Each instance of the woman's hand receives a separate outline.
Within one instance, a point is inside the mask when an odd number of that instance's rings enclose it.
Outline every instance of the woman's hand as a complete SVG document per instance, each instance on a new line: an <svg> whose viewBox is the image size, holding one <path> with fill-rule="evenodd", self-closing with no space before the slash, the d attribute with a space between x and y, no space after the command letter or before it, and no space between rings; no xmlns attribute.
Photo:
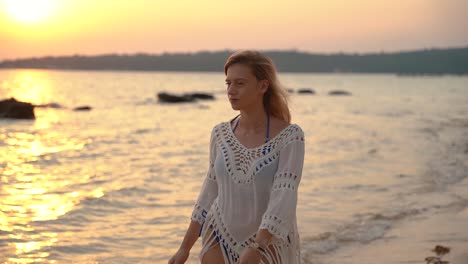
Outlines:
<svg viewBox="0 0 468 264"><path fill-rule="evenodd" d="M252 248L246 248L242 254L238 263L239 264L256 264L260 263L261 257L262 257L260 253L256 250Z"/></svg>
<svg viewBox="0 0 468 264"><path fill-rule="evenodd" d="M188 258L189 257L189 253L187 250L180 248L168 262L168 264L184 264Z"/></svg>

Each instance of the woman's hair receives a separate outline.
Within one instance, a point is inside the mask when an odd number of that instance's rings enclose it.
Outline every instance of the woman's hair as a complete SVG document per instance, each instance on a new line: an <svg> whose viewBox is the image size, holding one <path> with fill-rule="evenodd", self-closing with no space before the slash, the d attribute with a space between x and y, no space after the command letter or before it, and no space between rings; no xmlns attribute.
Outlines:
<svg viewBox="0 0 468 264"><path fill-rule="evenodd" d="M269 80L269 86L263 97L263 104L266 111L273 116L290 123L291 117L288 105L288 95L285 89L281 85L278 79L275 65L271 59L263 54L257 51L244 50L233 53L227 60L224 66L224 71L226 75L229 67L238 63L248 66L252 71L257 80Z"/></svg>

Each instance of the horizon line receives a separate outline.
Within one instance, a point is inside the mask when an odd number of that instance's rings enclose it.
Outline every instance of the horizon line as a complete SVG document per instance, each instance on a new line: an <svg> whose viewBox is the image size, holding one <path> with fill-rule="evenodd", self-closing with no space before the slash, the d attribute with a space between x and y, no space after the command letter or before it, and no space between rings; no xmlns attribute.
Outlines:
<svg viewBox="0 0 468 264"><path fill-rule="evenodd" d="M145 52L115 52L91 54L77 53L65 55L44 55L12 58L8 59L0 59L0 63L11 61L34 59L54 58L63 57L84 57L115 56L127 56L144 55L153 56L176 55L194 55L204 53L214 53L229 52L231 53L240 50L256 50L267 53L272 52L293 52L311 55L363 55L386 54L408 53L412 52L436 50L451 49L461 49L468 48L468 44L463 45L451 46L442 47L440 46L425 47L421 48L404 49L392 51L384 51L386 50L361 52L351 51L318 52L303 50L295 48L285 49L231 49L229 48L213 50L181 51L165 51L157 53Z"/></svg>

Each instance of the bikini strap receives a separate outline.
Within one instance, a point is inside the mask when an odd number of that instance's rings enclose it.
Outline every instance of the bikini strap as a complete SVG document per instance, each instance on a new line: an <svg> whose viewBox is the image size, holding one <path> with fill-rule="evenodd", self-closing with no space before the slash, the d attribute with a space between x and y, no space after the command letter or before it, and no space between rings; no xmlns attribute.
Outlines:
<svg viewBox="0 0 468 264"><path fill-rule="evenodd" d="M271 115L267 114L267 126L266 133L265 142L266 144L269 140L270 134L270 116ZM236 123L234 127L233 126L232 130L234 133L239 124L240 120L240 114L238 115L232 119L231 119L230 123L232 124L233 121L237 118L238 118Z"/></svg>
<svg viewBox="0 0 468 264"><path fill-rule="evenodd" d="M239 123L240 119L240 114L238 115L232 119L231 119L230 123L232 124L233 120L234 121L237 117L238 119L233 129L232 130L234 133Z"/></svg>
<svg viewBox="0 0 468 264"><path fill-rule="evenodd" d="M270 116L268 112L267 113L267 129L266 134L265 143L269 141L270 133Z"/></svg>

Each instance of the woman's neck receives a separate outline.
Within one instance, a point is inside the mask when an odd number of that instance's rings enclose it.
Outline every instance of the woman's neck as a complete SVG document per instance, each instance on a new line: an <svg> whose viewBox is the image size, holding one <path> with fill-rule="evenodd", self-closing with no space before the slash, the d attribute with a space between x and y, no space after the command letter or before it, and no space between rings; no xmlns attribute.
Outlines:
<svg viewBox="0 0 468 264"><path fill-rule="evenodd" d="M241 126L243 131L250 132L257 132L262 131L265 129L267 122L267 114L265 110L262 105L262 107L258 107L254 109L248 110L241 110L240 113L240 121L239 126Z"/></svg>

